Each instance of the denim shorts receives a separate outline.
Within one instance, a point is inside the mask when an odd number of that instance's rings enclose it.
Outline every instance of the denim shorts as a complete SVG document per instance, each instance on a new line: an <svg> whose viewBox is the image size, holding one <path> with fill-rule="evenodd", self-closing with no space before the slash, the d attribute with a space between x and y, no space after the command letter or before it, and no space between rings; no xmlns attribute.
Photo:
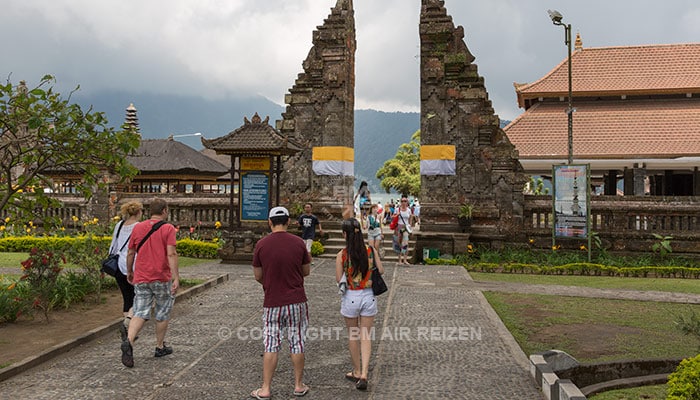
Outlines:
<svg viewBox="0 0 700 400"><path fill-rule="evenodd" d="M378 311L376 299L371 288L359 290L347 290L345 294L342 296L341 305L341 315L348 318L355 318L359 316L363 316L367 317L376 315Z"/></svg>
<svg viewBox="0 0 700 400"><path fill-rule="evenodd" d="M164 321L169 320L170 313L172 310L175 298L171 291L172 286L171 282L150 282L148 283L138 283L134 285L135 297L134 296L133 311L135 316L149 321L152 307L155 299L155 319L158 321Z"/></svg>

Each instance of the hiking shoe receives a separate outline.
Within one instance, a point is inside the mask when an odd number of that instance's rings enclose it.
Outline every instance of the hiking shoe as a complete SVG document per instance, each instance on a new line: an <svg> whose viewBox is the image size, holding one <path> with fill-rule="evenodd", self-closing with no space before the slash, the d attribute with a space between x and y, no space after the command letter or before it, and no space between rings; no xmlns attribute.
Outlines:
<svg viewBox="0 0 700 400"><path fill-rule="evenodd" d="M128 336L127 327L122 323L123 324L119 324L119 330L122 342L127 341L128 341Z"/></svg>
<svg viewBox="0 0 700 400"><path fill-rule="evenodd" d="M133 353L133 349L131 344L128 340L124 340L121 345L122 357L121 361L124 366L131 368L134 366Z"/></svg>
<svg viewBox="0 0 700 400"><path fill-rule="evenodd" d="M173 351L172 347L167 346L164 342L163 344L163 348L160 348L156 347L154 357L162 357L173 353Z"/></svg>

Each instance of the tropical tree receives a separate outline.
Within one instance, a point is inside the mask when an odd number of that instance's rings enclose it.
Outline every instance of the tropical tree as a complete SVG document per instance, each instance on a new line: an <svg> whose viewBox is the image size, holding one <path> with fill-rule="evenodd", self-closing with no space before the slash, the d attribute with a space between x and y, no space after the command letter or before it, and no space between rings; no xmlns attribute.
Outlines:
<svg viewBox="0 0 700 400"><path fill-rule="evenodd" d="M138 171L126 161L125 156L138 147L140 139L138 134L126 125L117 130L107 126L108 121L102 112L93 112L92 107L84 112L78 104L70 104L70 97L79 87L70 92L68 99L64 99L52 88L56 81L52 75L45 75L37 86L31 89L22 81L14 87L8 78L6 84L0 84L0 211L5 211L19 221L26 221L36 217L43 218L41 210L47 207L58 206L57 202L44 192L44 188L51 187L51 173L66 172L82 174L82 180L77 185L77 190L88 199L99 189L107 184L106 176L110 173L122 178L131 177Z"/></svg>
<svg viewBox="0 0 700 400"><path fill-rule="evenodd" d="M420 129L413 134L409 143L401 144L394 158L387 160L377 172L375 176L381 180L380 186L388 193L393 189L399 193L406 196L416 196L420 195L420 187L421 183L420 170Z"/></svg>

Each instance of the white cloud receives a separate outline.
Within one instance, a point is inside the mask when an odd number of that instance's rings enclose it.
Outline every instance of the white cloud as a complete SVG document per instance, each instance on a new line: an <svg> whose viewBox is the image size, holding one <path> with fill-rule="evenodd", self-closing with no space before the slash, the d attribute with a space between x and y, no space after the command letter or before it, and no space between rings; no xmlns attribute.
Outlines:
<svg viewBox="0 0 700 400"><path fill-rule="evenodd" d="M0 76L36 81L47 72L56 75L60 84L70 88L80 83L84 92L105 88L197 95L208 98L261 94L280 104L296 78L312 44L312 33L327 17L337 0L151 0L143 2L119 0L24 0L7 2L3 6L4 23L0 27L0 34L4 39L4 55ZM464 26L467 45L476 58L479 72L484 78L494 107L501 118L512 119L521 112L516 105L513 82L533 82L566 57L562 28L551 24L546 14L548 8L558 9L582 36L586 47L636 44L696 42L700 31L700 8L692 0L676 0L673 5L649 0L640 0L633 3L596 0L575 3L550 0L446 0L446 6L456 25ZM377 108L387 111L416 111L419 106L419 44L418 28L419 3L402 0L354 0L358 47L356 57L356 106Z"/></svg>

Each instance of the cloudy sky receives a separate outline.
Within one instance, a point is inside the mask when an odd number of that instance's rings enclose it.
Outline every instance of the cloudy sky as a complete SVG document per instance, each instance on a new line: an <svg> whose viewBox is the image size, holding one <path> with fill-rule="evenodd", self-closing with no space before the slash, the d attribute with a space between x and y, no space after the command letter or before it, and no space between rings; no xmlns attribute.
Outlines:
<svg viewBox="0 0 700 400"><path fill-rule="evenodd" d="M0 76L3 80L36 82L44 74L56 75L60 89L80 85L82 92L90 93L104 89L193 95L211 99L262 95L279 104L283 104L284 95L292 85L311 46L311 33L328 15L336 0L0 0L1 17L0 35L3 39ZM533 82L566 58L563 28L551 25L546 9L557 9L581 36L585 47L698 42L700 38L700 3L696 0L593 0L579 1L541 0L446 0L446 6L455 23L465 28L465 41L473 54L497 113L504 119L513 119L522 111L517 108L513 82ZM392 111L417 111L419 107L419 40L418 36L419 0L354 0L358 47L356 57L356 107Z"/></svg>

